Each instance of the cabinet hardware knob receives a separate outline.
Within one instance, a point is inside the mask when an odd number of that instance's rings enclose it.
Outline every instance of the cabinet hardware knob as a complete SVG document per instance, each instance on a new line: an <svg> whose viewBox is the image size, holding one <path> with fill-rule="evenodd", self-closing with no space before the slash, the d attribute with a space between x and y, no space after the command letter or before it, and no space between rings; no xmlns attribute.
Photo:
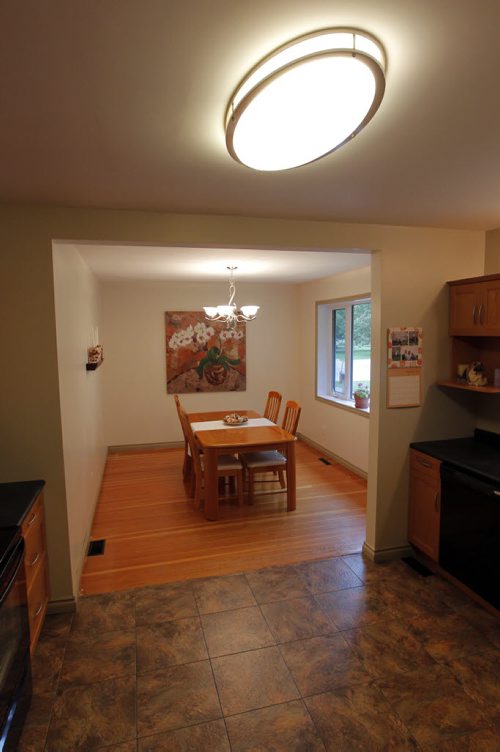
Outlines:
<svg viewBox="0 0 500 752"><path fill-rule="evenodd" d="M40 603L40 604L36 610L34 614L34 617L37 617L39 615L43 608L43 603Z"/></svg>
<svg viewBox="0 0 500 752"><path fill-rule="evenodd" d="M472 312L472 315L473 323L476 324L477 304L474 304Z"/></svg>
<svg viewBox="0 0 500 752"><path fill-rule="evenodd" d="M39 560L40 556L39 552L37 552L33 557L29 563L29 566L34 566L37 562Z"/></svg>
<svg viewBox="0 0 500 752"><path fill-rule="evenodd" d="M432 468L432 463L428 461L422 460L420 460L420 464L428 468Z"/></svg>
<svg viewBox="0 0 500 752"><path fill-rule="evenodd" d="M481 303L479 307L478 318L479 323L482 324L483 322L483 313L484 307L482 303Z"/></svg>
<svg viewBox="0 0 500 752"><path fill-rule="evenodd" d="M38 514L34 513L31 518L27 523L28 526L31 526L33 524L37 517L37 515Z"/></svg>

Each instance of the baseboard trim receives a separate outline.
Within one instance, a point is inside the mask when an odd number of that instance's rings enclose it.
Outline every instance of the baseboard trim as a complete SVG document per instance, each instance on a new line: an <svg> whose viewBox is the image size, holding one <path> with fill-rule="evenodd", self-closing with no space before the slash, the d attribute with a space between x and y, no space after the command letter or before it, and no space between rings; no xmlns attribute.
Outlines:
<svg viewBox="0 0 500 752"><path fill-rule="evenodd" d="M348 469L360 477L366 480L368 476L367 473L324 447L301 433L297 433L297 437L305 443L334 461Z"/></svg>
<svg viewBox="0 0 500 752"><path fill-rule="evenodd" d="M414 552L411 546L408 545L382 549L374 549L365 541L362 548L362 553L367 559L376 563L403 558L406 556L413 556Z"/></svg>
<svg viewBox="0 0 500 752"><path fill-rule="evenodd" d="M52 614L71 613L75 612L76 608L76 600L73 596L73 598L63 599L55 601L49 601L47 608L47 614Z"/></svg>
<svg viewBox="0 0 500 752"><path fill-rule="evenodd" d="M160 443L154 443L126 445L114 445L108 446L108 454L139 451L158 451L164 449L182 448L185 444L182 442L164 442Z"/></svg>

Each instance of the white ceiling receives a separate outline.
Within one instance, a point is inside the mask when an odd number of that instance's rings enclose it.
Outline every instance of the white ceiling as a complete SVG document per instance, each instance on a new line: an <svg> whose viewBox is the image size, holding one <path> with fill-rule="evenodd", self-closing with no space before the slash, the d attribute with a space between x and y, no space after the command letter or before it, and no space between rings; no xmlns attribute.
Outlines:
<svg viewBox="0 0 500 752"><path fill-rule="evenodd" d="M238 267L234 273L236 282L298 283L322 278L349 270L370 265L369 253L335 252L307 252L243 249L189 248L122 245L99 245L79 243L75 246L99 279L121 280L203 281L229 279L228 267Z"/></svg>
<svg viewBox="0 0 500 752"><path fill-rule="evenodd" d="M1 0L0 13L0 201L234 215L479 229L500 227L500 0L209 0L120 0L116 2L91 0ZM375 34L385 46L388 62L386 92L380 109L366 129L344 147L316 163L281 173L257 173L233 161L226 151L223 130L224 114L231 92L250 67L273 48L296 36L321 27L355 26Z"/></svg>

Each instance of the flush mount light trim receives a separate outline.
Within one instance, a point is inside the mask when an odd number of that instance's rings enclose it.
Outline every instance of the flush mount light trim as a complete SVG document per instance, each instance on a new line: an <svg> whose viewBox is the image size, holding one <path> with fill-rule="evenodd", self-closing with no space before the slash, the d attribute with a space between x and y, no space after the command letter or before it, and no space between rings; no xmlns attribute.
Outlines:
<svg viewBox="0 0 500 752"><path fill-rule="evenodd" d="M310 163L332 152L354 137L372 118L380 106L385 90L385 53L380 43L371 35L355 29L336 28L314 32L298 38L274 51L252 69L239 85L231 98L226 115L226 144L229 152L235 160L253 169L265 171L284 170Z"/></svg>

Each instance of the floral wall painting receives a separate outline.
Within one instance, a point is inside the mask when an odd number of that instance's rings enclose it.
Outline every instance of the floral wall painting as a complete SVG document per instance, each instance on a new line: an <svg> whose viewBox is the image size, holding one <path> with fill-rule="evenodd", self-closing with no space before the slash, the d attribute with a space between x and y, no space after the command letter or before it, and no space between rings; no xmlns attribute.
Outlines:
<svg viewBox="0 0 500 752"><path fill-rule="evenodd" d="M246 323L239 323L228 329L225 323L207 321L203 312L197 311L167 311L165 315L167 390L168 394L177 394L201 392L246 391Z"/></svg>

